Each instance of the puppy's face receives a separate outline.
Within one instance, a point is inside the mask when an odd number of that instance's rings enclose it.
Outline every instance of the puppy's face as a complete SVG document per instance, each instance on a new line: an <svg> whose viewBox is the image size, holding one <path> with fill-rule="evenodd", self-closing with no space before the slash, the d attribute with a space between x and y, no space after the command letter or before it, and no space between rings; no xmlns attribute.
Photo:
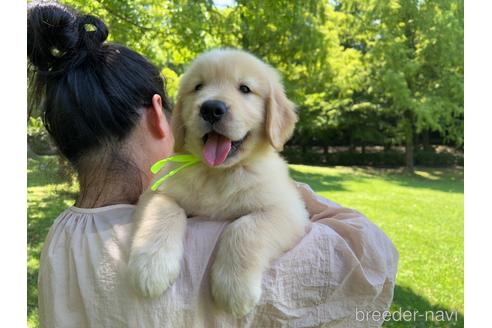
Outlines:
<svg viewBox="0 0 492 328"><path fill-rule="evenodd" d="M175 147L177 152L187 151L202 158L210 167L228 167L236 164L252 154L254 150L266 144L271 144L275 149L280 150L293 131L297 119L293 104L286 98L277 71L250 54L236 50L214 50L198 57L183 77L181 81L177 105L173 113L172 124L176 142Z"/></svg>

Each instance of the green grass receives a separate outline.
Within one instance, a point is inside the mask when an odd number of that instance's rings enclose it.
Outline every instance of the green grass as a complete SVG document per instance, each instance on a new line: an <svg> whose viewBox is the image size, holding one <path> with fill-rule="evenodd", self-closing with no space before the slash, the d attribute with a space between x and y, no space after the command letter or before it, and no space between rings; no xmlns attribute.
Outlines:
<svg viewBox="0 0 492 328"><path fill-rule="evenodd" d="M400 252L400 258L396 289L392 310L416 310L422 313L429 311L458 311L458 322L429 322L417 317L417 322L388 322L383 327L463 327L463 220L464 214L463 169L417 169L416 173L411 175L395 170L338 167L332 168L292 165L291 170L292 175L296 180L306 182L319 194L345 206L354 208L363 213L386 232ZM57 159L48 157L28 160L28 313L29 327L37 327L37 291L36 284L41 247L49 227L58 214L73 203L76 188L57 174Z"/></svg>
<svg viewBox="0 0 492 328"><path fill-rule="evenodd" d="M387 322L384 327L463 327L464 294L464 198L463 169L417 169L415 174L406 174L396 170L337 167L333 168L291 165L291 173L294 179L308 183L317 193L343 205L360 211L386 232L400 253L399 269L392 310L416 310L423 314L427 311L458 311L458 321L452 322L425 322L423 317L411 322Z"/></svg>

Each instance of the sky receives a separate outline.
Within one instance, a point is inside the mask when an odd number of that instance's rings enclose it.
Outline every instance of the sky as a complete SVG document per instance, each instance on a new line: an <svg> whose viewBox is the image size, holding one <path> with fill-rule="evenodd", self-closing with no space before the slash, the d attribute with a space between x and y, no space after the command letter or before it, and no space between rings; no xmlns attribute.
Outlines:
<svg viewBox="0 0 492 328"><path fill-rule="evenodd" d="M235 0L215 0L213 1L216 7L217 6L219 8L223 8L233 6L235 4Z"/></svg>

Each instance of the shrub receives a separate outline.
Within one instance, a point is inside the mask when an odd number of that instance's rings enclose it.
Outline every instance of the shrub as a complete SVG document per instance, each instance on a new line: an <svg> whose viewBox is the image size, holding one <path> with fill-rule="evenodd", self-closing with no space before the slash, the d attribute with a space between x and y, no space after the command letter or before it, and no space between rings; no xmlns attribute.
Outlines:
<svg viewBox="0 0 492 328"><path fill-rule="evenodd" d="M364 153L348 152L339 152L337 153L333 153L327 154L327 164L331 165L354 166L352 165L363 166L393 167L396 167L404 165L404 154L397 152Z"/></svg>
<svg viewBox="0 0 492 328"><path fill-rule="evenodd" d="M445 167L452 166L456 165L458 161L457 156L450 153L438 153L431 151L417 151L415 154L415 163L416 165L432 167Z"/></svg>
<svg viewBox="0 0 492 328"><path fill-rule="evenodd" d="M292 164L321 165L334 166L364 166L387 167L401 167L405 166L405 153L395 150L370 153L364 153L345 151L325 154L321 152L316 152L311 149L303 153L290 147L283 152L284 157ZM419 150L415 152L415 165L431 167L447 167L457 165L463 166L464 162L463 156L456 155L449 153L438 153L431 151Z"/></svg>
<svg viewBox="0 0 492 328"><path fill-rule="evenodd" d="M297 164L318 165L326 165L325 154L321 153L310 150L306 151L306 153L289 148L284 150L282 154L287 161L292 164Z"/></svg>

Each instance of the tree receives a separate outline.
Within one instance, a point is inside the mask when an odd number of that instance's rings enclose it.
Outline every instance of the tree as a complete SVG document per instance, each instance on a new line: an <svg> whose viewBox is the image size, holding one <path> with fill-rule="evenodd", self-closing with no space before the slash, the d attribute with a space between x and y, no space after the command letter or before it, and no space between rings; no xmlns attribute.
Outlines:
<svg viewBox="0 0 492 328"><path fill-rule="evenodd" d="M276 1L238 0L226 8L218 8L212 0L193 1L189 0L139 0L131 1L109 0L60 0L82 11L102 18L110 28L110 41L122 43L143 54L160 68L167 81L167 88L171 96L175 95L179 79L189 62L198 54L213 47L224 46L236 47L248 50L274 66L282 73L288 96L298 105L300 119L293 139L305 147L315 144L324 146L335 145L405 144L408 169L413 170L413 151L416 135L423 132L438 133L448 142L463 146L463 1L431 0L335 0L326 2L315 0L280 0Z"/></svg>
<svg viewBox="0 0 492 328"><path fill-rule="evenodd" d="M453 2L442 0L434 1L412 0L392 1L382 2L364 2L352 1L348 3L348 8L361 10L364 14L363 21L366 25L376 26L374 39L368 49L368 58L375 87L373 91L377 96L381 105L402 119L395 128L405 143L407 169L413 171L414 134L426 129L435 130L459 144L463 141L463 1Z"/></svg>

